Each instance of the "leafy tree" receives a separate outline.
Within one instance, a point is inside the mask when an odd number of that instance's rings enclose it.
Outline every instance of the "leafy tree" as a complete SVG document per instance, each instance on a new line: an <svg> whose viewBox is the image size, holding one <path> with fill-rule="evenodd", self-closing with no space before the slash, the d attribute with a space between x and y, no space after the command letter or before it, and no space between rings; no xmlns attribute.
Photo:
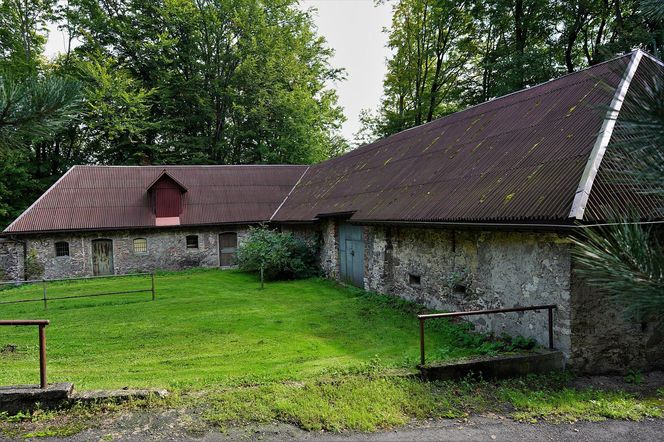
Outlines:
<svg viewBox="0 0 664 442"><path fill-rule="evenodd" d="M331 52L316 34L309 13L297 9L295 0L180 0L99 2L92 0L72 0L68 15L72 29L84 42L74 52L76 57L92 61L101 55L112 63L111 69L126 72L141 90L152 92L146 102L148 109L144 115L143 142L127 146L129 159L148 155L147 161L154 163L309 163L328 158L344 147L336 132L343 117L334 91L327 88L326 82L340 78L340 72L330 67L328 62Z"/></svg>
<svg viewBox="0 0 664 442"><path fill-rule="evenodd" d="M124 70L115 68L113 60L102 59L87 62L79 61L75 63L74 72L84 85L85 99L85 113L84 122L78 130L88 156L87 161L104 164L142 164L155 155L146 141L146 133L155 126L150 117L151 98L155 91L142 89L139 83Z"/></svg>
<svg viewBox="0 0 664 442"><path fill-rule="evenodd" d="M292 233L282 233L263 227L250 229L248 238L243 241L238 250L237 261L240 269L251 272L259 272L263 283L263 277L267 279L287 279L311 277L317 274L316 255L316 244L297 238Z"/></svg>
<svg viewBox="0 0 664 442"><path fill-rule="evenodd" d="M394 17L388 36L388 45L393 49L384 83L383 99L378 110L364 112L361 119L362 127L355 137L355 143L367 142L431 120L466 107L534 85L605 60L638 47L659 55L664 45L664 22L658 14L646 14L662 2L654 0L639 1L635 0L497 0L450 2L443 0L395 0ZM440 41L439 36L450 36Z"/></svg>
<svg viewBox="0 0 664 442"><path fill-rule="evenodd" d="M378 135L386 135L427 122L458 109L459 92L466 84L465 66L476 50L472 36L475 30L471 14L471 1L400 0L394 7L392 27L388 35L388 46L396 53L388 62L388 72L384 81L384 94L378 119L370 123L370 116L364 115L365 123L374 125Z"/></svg>
<svg viewBox="0 0 664 442"><path fill-rule="evenodd" d="M54 175L51 164L60 160L59 149L52 150L53 155L47 155L46 146L51 143L52 138L75 123L80 110L80 85L74 80L62 76L45 63L41 56L46 38L46 28L48 21L52 19L55 1L41 0L15 1L0 0L0 110L0 193L0 226L4 226L13 219L59 176L59 168Z"/></svg>
<svg viewBox="0 0 664 442"><path fill-rule="evenodd" d="M310 13L299 9L296 0L120 0L111 2L96 0L71 0L65 3L52 0L0 0L0 105L8 109L0 118L0 142L7 151L2 153L8 173L0 178L0 224L5 225L73 164L161 164L310 163L326 159L346 149L346 142L337 134L343 116L329 82L342 78L342 72L329 66L330 51L323 39L316 35ZM50 62L42 56L49 22L53 21L67 33L70 43L64 55ZM21 183L12 183L10 179L21 176ZM82 44L74 49L71 44L75 39Z"/></svg>

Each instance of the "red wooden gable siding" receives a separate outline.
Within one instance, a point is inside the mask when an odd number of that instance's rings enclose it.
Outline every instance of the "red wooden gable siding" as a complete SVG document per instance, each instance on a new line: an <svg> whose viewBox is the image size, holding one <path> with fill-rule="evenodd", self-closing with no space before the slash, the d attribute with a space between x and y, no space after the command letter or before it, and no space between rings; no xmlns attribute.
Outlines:
<svg viewBox="0 0 664 442"><path fill-rule="evenodd" d="M181 199L181 193L179 189L169 188L163 188L159 189L155 189L156 193L156 217L176 217L180 215Z"/></svg>
<svg viewBox="0 0 664 442"><path fill-rule="evenodd" d="M150 189L155 193L154 199L155 205L155 214L157 218L168 217L176 217L180 216L182 204L181 205L182 190L181 186L171 178L166 175L160 178Z"/></svg>

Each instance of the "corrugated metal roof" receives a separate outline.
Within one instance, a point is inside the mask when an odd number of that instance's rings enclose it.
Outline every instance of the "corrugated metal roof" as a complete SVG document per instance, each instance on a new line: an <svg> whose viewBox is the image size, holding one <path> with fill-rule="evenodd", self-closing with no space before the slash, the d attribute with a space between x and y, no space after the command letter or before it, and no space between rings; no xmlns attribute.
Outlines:
<svg viewBox="0 0 664 442"><path fill-rule="evenodd" d="M618 58L537 86L496 99L386 138L310 168L273 219L277 221L314 220L318 215L354 212L350 220L370 222L391 221L429 222L567 222L574 195L607 111L632 54Z"/></svg>
<svg viewBox="0 0 664 442"><path fill-rule="evenodd" d="M242 223L268 220L305 170L305 166L91 166L76 166L67 173L31 207L6 229L5 233L49 231L155 227L155 217L148 198L148 187L165 171L189 190L182 196L183 210L179 221L183 225Z"/></svg>
<svg viewBox="0 0 664 442"><path fill-rule="evenodd" d="M640 162L639 153L633 151L633 147L629 149L625 149L634 134L633 130L620 123L624 120L630 121L636 118L643 118L641 108L645 97L651 96L657 78L661 82L664 77L664 67L661 62L644 55L632 81L612 135L610 146L603 159L591 191L584 216L584 222L600 222L615 219L622 216L635 214L643 220L664 218L664 197L656 195L653 191L662 189L653 189L626 178L624 174L625 168Z"/></svg>

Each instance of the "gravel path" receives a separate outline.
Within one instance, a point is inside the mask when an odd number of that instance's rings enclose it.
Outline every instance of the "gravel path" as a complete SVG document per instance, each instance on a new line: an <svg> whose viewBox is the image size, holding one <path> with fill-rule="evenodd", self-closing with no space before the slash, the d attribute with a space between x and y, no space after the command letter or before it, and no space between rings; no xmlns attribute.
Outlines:
<svg viewBox="0 0 664 442"><path fill-rule="evenodd" d="M604 441L661 441L664 437L664 419L651 419L640 422L619 421L581 422L572 424L522 423L497 415L472 417L465 421L453 420L432 420L389 431L370 433L310 433L286 424L277 423L268 425L231 428L224 432L203 425L195 419L173 410L160 413L132 413L105 423L97 428L86 430L75 436L65 439L41 439L46 440L87 441L110 440L135 441L166 441L195 440L203 442L214 441L247 441L270 440L301 441L458 441Z"/></svg>

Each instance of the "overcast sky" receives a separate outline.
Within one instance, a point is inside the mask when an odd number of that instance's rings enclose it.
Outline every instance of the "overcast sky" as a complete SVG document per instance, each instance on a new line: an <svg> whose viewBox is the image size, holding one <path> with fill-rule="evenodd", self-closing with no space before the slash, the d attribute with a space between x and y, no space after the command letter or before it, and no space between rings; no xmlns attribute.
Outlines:
<svg viewBox="0 0 664 442"><path fill-rule="evenodd" d="M353 135L359 128L358 115L363 108L377 109L382 92L382 83L386 69L385 62L389 52L386 46L386 36L381 29L389 26L391 19L391 5L384 5L375 6L373 0L301 0L303 8L317 8L314 18L320 34L326 38L329 46L336 50L332 63L334 67L346 69L346 80L333 85L337 89L340 102L344 109L347 120L342 127L342 135L352 141ZM65 36L54 27L52 27L46 49L47 56L52 56L65 49Z"/></svg>

